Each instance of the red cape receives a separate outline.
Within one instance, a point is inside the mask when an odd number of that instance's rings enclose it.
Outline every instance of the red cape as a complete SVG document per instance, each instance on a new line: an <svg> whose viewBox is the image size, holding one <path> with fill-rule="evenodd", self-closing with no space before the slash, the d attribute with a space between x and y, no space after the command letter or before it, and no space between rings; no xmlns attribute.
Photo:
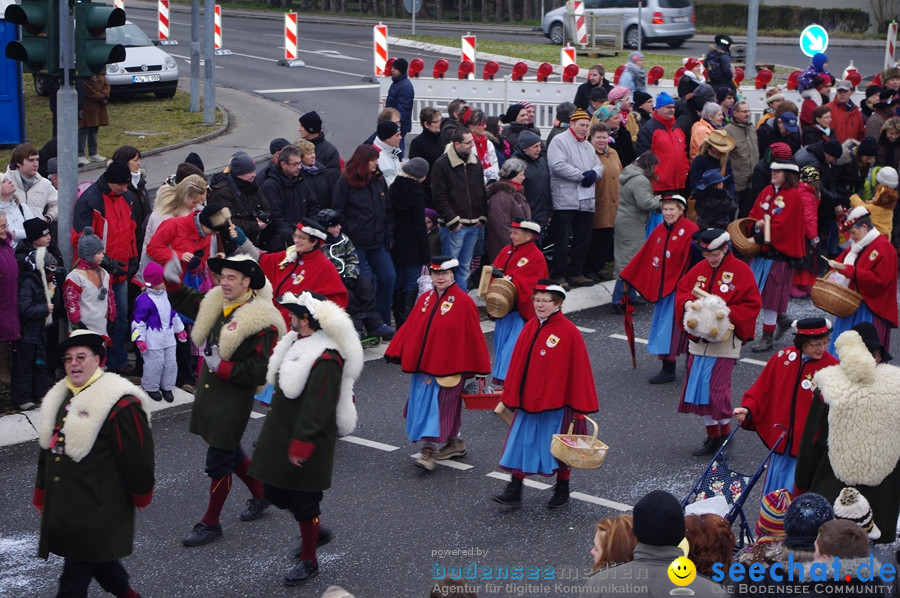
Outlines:
<svg viewBox="0 0 900 598"><path fill-rule="evenodd" d="M685 302L696 299L690 292L695 286L723 298L730 309L730 321L734 325L735 333L740 339L746 342L754 337L756 320L761 308L761 297L756 284L754 274L746 264L738 259L729 251L715 271L705 259L697 264L678 282L676 300L676 322L683 322Z"/></svg>
<svg viewBox="0 0 900 598"><path fill-rule="evenodd" d="M850 286L862 295L863 300L873 313L890 322L894 328L898 326L898 306L896 297L898 280L898 260L896 251L886 236L880 235L862 250L856 260ZM842 262L850 247L842 252L836 261Z"/></svg>
<svg viewBox="0 0 900 598"><path fill-rule="evenodd" d="M348 303L347 289L335 267L319 248L297 257L296 262L279 265L285 258L286 251L262 254L259 261L264 274L272 284L274 292L273 297L276 306L285 318L286 323L290 325L290 312L282 308L277 300L284 294L290 292L298 295L305 290L317 292L346 310Z"/></svg>
<svg viewBox="0 0 900 598"><path fill-rule="evenodd" d="M519 408L531 414L558 409L567 406L580 413L591 413L598 410L598 399L589 356L581 333L574 324L563 315L561 311L556 311L543 324L535 317L526 323L517 340L506 377L502 401L510 408Z"/></svg>
<svg viewBox="0 0 900 598"><path fill-rule="evenodd" d="M752 416L744 421L743 428L756 431L767 447L771 449L782 432L782 428L773 427L777 424L788 428L788 439L776 451L783 455L788 446L792 457L797 456L807 416L813 400L814 385L812 379L815 373L821 369L840 363L835 357L826 352L821 359L804 361L801 354L795 347L791 346L780 350L770 358L759 377L743 396L741 406L749 410Z"/></svg>
<svg viewBox="0 0 900 598"><path fill-rule="evenodd" d="M663 222L656 227L637 253L622 271L620 277L638 291L647 301L656 302L675 291L678 281L687 271L690 265L692 236L698 231L698 225L682 216L669 227Z"/></svg>
<svg viewBox="0 0 900 598"><path fill-rule="evenodd" d="M480 327L480 318L474 301L455 282L441 296L434 289L423 294L385 351L385 358L392 363L399 363L405 373L422 373L433 376L446 376L458 374L468 377L475 375L487 375L491 370L490 358L484 335Z"/></svg>
<svg viewBox="0 0 900 598"><path fill-rule="evenodd" d="M770 246L780 253L793 258L802 258L805 254L804 221L804 202L798 188L783 189L776 193L774 186L770 185L763 189L757 198L749 216L757 221L762 220L767 213L771 218L771 241ZM762 254L764 258L769 247L764 245Z"/></svg>
<svg viewBox="0 0 900 598"><path fill-rule="evenodd" d="M502 270L505 276L509 276L516 289L517 295L517 308L522 318L527 321L535 316L532 300L533 291L538 280L548 278L548 269L545 257L535 242L529 242L518 246L508 245L499 252L492 265Z"/></svg>

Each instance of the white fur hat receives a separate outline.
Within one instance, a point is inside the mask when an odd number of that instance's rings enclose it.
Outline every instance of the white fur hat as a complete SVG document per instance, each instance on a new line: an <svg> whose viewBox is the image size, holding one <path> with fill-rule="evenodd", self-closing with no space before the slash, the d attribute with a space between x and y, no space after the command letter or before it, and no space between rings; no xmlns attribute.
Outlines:
<svg viewBox="0 0 900 598"><path fill-rule="evenodd" d="M874 524L872 511L869 503L865 497L855 488L851 487L845 487L841 491L834 504L834 513L836 519L845 519L853 522L867 532L869 539L876 540L881 537L881 533L878 527Z"/></svg>

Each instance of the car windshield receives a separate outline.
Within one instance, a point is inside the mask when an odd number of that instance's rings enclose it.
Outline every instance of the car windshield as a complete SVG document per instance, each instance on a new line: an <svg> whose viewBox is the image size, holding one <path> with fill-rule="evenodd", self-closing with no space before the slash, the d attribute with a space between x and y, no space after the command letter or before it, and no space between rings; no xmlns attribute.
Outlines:
<svg viewBox="0 0 900 598"><path fill-rule="evenodd" d="M144 47L153 45L151 41L138 26L131 23L126 23L125 25L108 29L106 38L107 43L116 44L120 44L126 47Z"/></svg>

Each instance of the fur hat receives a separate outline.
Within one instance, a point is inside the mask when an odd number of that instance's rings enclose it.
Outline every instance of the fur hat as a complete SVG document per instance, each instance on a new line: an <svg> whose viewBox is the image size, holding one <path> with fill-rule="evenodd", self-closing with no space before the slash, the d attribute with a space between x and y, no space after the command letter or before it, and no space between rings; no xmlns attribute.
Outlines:
<svg viewBox="0 0 900 598"><path fill-rule="evenodd" d="M872 510L868 500L854 487L845 487L841 491L833 506L835 519L845 519L853 522L863 529L871 540L878 540L881 536L881 531L874 522Z"/></svg>
<svg viewBox="0 0 900 598"><path fill-rule="evenodd" d="M48 176L51 174L58 174L58 159L55 157L52 158L48 159L47 164L47 168L46 166Z"/></svg>
<svg viewBox="0 0 900 598"><path fill-rule="evenodd" d="M664 91L660 91L657 97L654 105L654 109L659 109L666 106L674 105L674 100L671 95Z"/></svg>
<svg viewBox="0 0 900 598"><path fill-rule="evenodd" d="M876 156L878 151L878 146L876 138L872 136L866 136L859 144L857 150L857 155L862 156L862 155L869 156Z"/></svg>
<svg viewBox="0 0 900 598"><path fill-rule="evenodd" d="M828 56L823 53L816 53L811 60L811 64L815 69L817 71L822 71L825 65L828 61Z"/></svg>
<svg viewBox="0 0 900 598"><path fill-rule="evenodd" d="M882 74L882 81L886 83L889 79L900 78L900 67L896 66L892 66L885 69Z"/></svg>
<svg viewBox="0 0 900 598"><path fill-rule="evenodd" d="M220 274L224 268L232 269L240 272L250 278L250 288L254 290L262 289L266 283L266 278L260 266L254 259L247 255L236 255L227 258L215 257L209 258L207 263L210 269L217 274Z"/></svg>
<svg viewBox="0 0 900 598"><path fill-rule="evenodd" d="M897 189L898 183L898 173L893 167L886 166L879 169L876 175L876 181L878 184L885 185L893 189Z"/></svg>
<svg viewBox="0 0 900 598"><path fill-rule="evenodd" d="M403 58L398 58L392 63L392 68L397 69L401 74L405 74L408 70L409 64L407 60Z"/></svg>
<svg viewBox="0 0 900 598"><path fill-rule="evenodd" d="M237 176L243 175L255 171L255 162L245 151L237 151L231 158L229 164L229 171L232 175Z"/></svg>
<svg viewBox="0 0 900 598"><path fill-rule="evenodd" d="M639 107L652 99L652 95L643 91L634 91L633 97L634 105Z"/></svg>
<svg viewBox="0 0 900 598"><path fill-rule="evenodd" d="M678 546L685 536L685 524L684 513L680 503L672 494L661 490L654 490L640 499L633 509L633 531L634 535L640 543L655 546Z"/></svg>
<svg viewBox="0 0 900 598"><path fill-rule="evenodd" d="M312 134L320 133L322 129L322 120L316 111L310 111L298 118L300 123L306 131Z"/></svg>
<svg viewBox="0 0 900 598"><path fill-rule="evenodd" d="M144 268L143 276L144 282L147 287L153 287L163 283L165 281L164 274L164 267L154 261L150 261Z"/></svg>
<svg viewBox="0 0 900 598"><path fill-rule="evenodd" d="M382 141L386 140L399 133L401 129L399 124L391 120L377 122L376 132L377 138Z"/></svg>
<svg viewBox="0 0 900 598"><path fill-rule="evenodd" d="M834 518L833 508L829 501L819 494L809 492L802 495L793 500L786 512L784 523L784 528L786 536L784 544L788 548L808 550L813 550L819 527L824 523Z"/></svg>
<svg viewBox="0 0 900 598"><path fill-rule="evenodd" d="M104 250L104 244L97 235L95 235L92 227L89 226L84 228L81 236L78 241L77 252L78 257L91 264L95 255L99 252Z"/></svg>
<svg viewBox="0 0 900 598"><path fill-rule="evenodd" d="M722 229L710 228L695 234L696 244L701 251L713 251L730 242L730 236L728 232Z"/></svg>
<svg viewBox="0 0 900 598"><path fill-rule="evenodd" d="M526 129L521 132L519 136L518 144L518 148L525 149L534 145L541 142L540 136L531 131Z"/></svg>
<svg viewBox="0 0 900 598"><path fill-rule="evenodd" d="M131 173L129 167L124 162L114 161L107 166L105 173L105 179L107 183L120 184L127 184L131 182Z"/></svg>
<svg viewBox="0 0 900 598"><path fill-rule="evenodd" d="M787 489L780 489L768 493L762 498L760 516L756 526L757 541L762 542L784 537L784 521L787 510L791 502L791 497Z"/></svg>
<svg viewBox="0 0 900 598"><path fill-rule="evenodd" d="M424 158L416 157L405 163L402 167L402 171L411 177L418 179L427 176L429 169L429 164Z"/></svg>
<svg viewBox="0 0 900 598"><path fill-rule="evenodd" d="M225 213L226 208L218 204L210 203L203 208L199 215L199 223L209 228L215 230L227 224L227 219L230 218L230 210Z"/></svg>
<svg viewBox="0 0 900 598"><path fill-rule="evenodd" d="M32 218L24 221L24 228L26 235L27 242L32 242L46 235L50 234L49 224L42 218Z"/></svg>

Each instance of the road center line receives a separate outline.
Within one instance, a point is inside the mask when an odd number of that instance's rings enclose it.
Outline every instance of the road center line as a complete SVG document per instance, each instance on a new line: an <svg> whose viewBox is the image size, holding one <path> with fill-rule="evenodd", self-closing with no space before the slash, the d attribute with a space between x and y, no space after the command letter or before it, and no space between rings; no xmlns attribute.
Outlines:
<svg viewBox="0 0 900 598"><path fill-rule="evenodd" d="M399 447L386 444L350 435L339 438L340 440L359 445L380 450L387 452L391 452L397 450Z"/></svg>

